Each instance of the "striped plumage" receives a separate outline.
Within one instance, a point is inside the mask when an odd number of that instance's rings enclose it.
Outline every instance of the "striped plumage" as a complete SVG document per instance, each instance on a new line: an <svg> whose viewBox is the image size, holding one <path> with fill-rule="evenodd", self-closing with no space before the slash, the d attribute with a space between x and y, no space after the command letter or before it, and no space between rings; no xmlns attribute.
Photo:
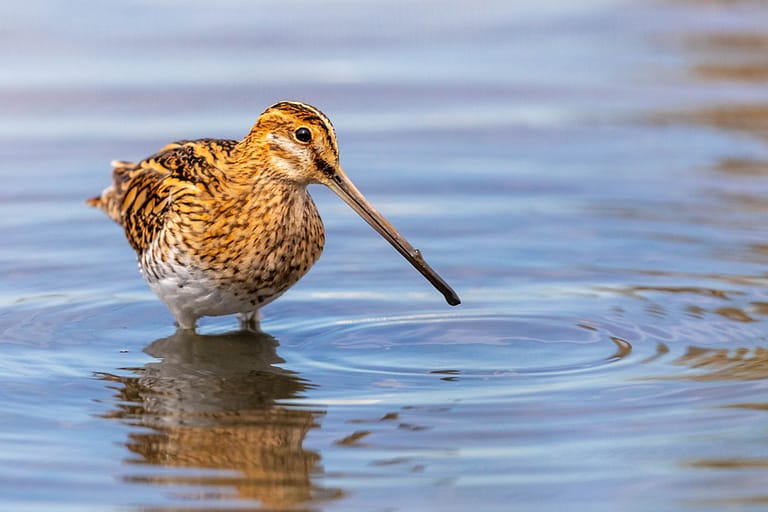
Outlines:
<svg viewBox="0 0 768 512"><path fill-rule="evenodd" d="M108 216L123 226L127 239L137 253L140 269L148 284L172 312L181 328L194 328L198 317L239 313L246 324L257 321L259 308L281 295L307 272L323 251L324 233L322 222L306 187L313 182L328 186L358 212L445 295L449 303L458 304L458 297L378 212L369 205L341 170L334 130L328 118L314 107L296 102L281 102L267 109L242 141L207 139L173 142L139 163L113 161L113 184L87 203L105 211Z"/></svg>

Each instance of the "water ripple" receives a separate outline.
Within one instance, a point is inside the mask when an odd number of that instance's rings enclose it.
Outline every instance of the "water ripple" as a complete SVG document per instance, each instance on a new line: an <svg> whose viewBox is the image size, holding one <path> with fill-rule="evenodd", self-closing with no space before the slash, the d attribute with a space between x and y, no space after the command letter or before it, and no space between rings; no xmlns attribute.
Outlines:
<svg viewBox="0 0 768 512"><path fill-rule="evenodd" d="M427 314L364 318L316 324L293 325L291 337L298 331L301 339L300 348L309 365L329 367L337 371L374 373L396 375L442 375L446 379L470 377L482 378L527 375L554 375L595 370L625 360L632 353L633 345L626 335L632 329L605 321L595 322L576 318L536 315L508 315L481 312L466 314ZM321 350L322 345L332 345L333 349ZM295 344L288 339L288 346Z"/></svg>

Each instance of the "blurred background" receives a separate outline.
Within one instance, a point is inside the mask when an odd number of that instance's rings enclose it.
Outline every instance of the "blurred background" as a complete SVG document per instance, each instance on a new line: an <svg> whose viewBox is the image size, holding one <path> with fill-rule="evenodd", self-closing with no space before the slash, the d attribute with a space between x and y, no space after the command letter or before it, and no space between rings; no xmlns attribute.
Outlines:
<svg viewBox="0 0 768 512"><path fill-rule="evenodd" d="M766 286L768 255L768 6L762 0L543 0L527 5L498 1L351 2L259 1L30 1L0 4L0 508L11 510L510 510L761 510L768 501ZM301 283L263 311L262 333L238 333L234 317L204 319L197 335L175 331L172 317L144 284L119 226L82 203L109 185L111 159L138 160L176 139L242 138L265 107L284 98L313 103L335 122L343 165L352 180L456 289L464 303L453 309L381 239L328 190L311 188L327 229L325 254Z"/></svg>

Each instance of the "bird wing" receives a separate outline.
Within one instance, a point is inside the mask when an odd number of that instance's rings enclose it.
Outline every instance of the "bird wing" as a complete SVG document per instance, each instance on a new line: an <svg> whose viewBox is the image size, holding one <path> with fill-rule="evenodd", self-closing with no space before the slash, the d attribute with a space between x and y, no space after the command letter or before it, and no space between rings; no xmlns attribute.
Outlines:
<svg viewBox="0 0 768 512"><path fill-rule="evenodd" d="M184 140L168 144L155 154L137 163L113 161L113 182L100 196L88 200L87 204L103 209L108 216L123 226L130 245L140 254L147 249L163 227L172 204L182 202L191 195L198 195L209 189L212 180L218 180L219 173L215 172L219 164L227 158L237 143L231 140L212 139Z"/></svg>

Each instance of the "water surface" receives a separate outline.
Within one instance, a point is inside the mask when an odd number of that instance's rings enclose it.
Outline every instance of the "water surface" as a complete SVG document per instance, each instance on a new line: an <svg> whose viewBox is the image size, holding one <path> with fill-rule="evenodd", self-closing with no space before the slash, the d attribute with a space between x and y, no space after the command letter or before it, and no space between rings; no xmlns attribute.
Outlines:
<svg viewBox="0 0 768 512"><path fill-rule="evenodd" d="M544 1L525 8L504 2L395 4L246 2L68 3L35 0L0 8L0 176L0 505L9 510L551 510L762 510L768 500L766 286L768 194L768 61L768 8L756 1L709 2ZM204 319L197 335L175 331L171 316L142 282L120 228L81 202L108 185L110 159L138 159L179 138L242 136L265 106L288 97L320 106L335 122L345 169L354 181L459 292L464 304L454 309L339 200L320 188L312 189L327 228L327 251L307 277L265 311L261 334L238 333L234 317Z"/></svg>

